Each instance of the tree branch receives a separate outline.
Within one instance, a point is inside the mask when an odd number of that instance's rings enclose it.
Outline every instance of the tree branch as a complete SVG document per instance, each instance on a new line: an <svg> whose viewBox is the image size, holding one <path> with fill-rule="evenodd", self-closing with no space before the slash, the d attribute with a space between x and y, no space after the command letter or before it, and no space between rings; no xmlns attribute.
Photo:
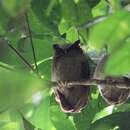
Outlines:
<svg viewBox="0 0 130 130"><path fill-rule="evenodd" d="M97 85L95 86L100 85L108 85L122 89L130 89L130 79L124 77L114 78L116 77L111 77L111 79L106 79L108 78L104 79L91 79L83 81L71 81L67 82L67 86L65 87L69 88L74 87L79 87L77 86L73 86L76 85L84 85L86 87L90 87L90 85ZM57 82L53 82L51 83L55 86L59 84ZM119 79L123 78L122 79L122 80Z"/></svg>

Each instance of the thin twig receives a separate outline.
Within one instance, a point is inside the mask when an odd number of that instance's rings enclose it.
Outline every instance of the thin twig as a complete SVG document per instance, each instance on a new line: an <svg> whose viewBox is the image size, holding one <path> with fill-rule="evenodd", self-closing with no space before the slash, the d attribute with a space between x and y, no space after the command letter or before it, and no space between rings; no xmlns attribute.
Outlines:
<svg viewBox="0 0 130 130"><path fill-rule="evenodd" d="M0 67L10 71L14 71L14 68L8 67L0 64Z"/></svg>
<svg viewBox="0 0 130 130"><path fill-rule="evenodd" d="M104 20L108 17L106 16L99 16L91 20L84 24L80 25L77 26L77 30L84 29L86 29Z"/></svg>
<svg viewBox="0 0 130 130"><path fill-rule="evenodd" d="M9 43L6 44L20 57L21 60L22 58L22 60L25 64L26 65L32 70L34 71L32 66L31 65L20 53L20 52Z"/></svg>
<svg viewBox="0 0 130 130"><path fill-rule="evenodd" d="M37 74L38 73L38 69L36 56L34 47L33 42L32 35L31 31L28 17L27 13L25 13L27 23L29 34L30 42L33 53L34 62L35 64Z"/></svg>

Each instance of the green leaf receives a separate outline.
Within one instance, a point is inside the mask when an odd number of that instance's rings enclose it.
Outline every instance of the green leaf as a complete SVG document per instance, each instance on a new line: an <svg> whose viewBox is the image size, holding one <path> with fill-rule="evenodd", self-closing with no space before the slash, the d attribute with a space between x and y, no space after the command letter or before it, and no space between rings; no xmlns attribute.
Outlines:
<svg viewBox="0 0 130 130"><path fill-rule="evenodd" d="M9 110L4 112L0 113L0 129L3 130L13 130L11 129L16 130L22 130L20 129L25 130L23 125L21 116L20 115L16 110L10 109Z"/></svg>
<svg viewBox="0 0 130 130"><path fill-rule="evenodd" d="M92 89L91 92L91 97L90 97L91 99L85 109L82 110L81 113L79 113L75 114L73 118L74 118L74 122L77 129L78 130L85 130L90 128L92 122L96 115L96 113L97 113L105 107L103 106L105 106L103 101L101 97L99 95L99 91L98 93L97 89Z"/></svg>
<svg viewBox="0 0 130 130"><path fill-rule="evenodd" d="M2 68L0 68L0 75L4 75L0 77L0 111L6 110L8 108L18 108L22 106L28 99L32 97L32 95L39 91L41 91L41 89L46 89L46 87L44 86L48 85L43 83L45 82L42 81L36 76L30 74L19 72L8 71Z"/></svg>
<svg viewBox="0 0 130 130"><path fill-rule="evenodd" d="M67 40L71 41L69 42L74 42L74 40L78 39L78 34L76 30L76 26L79 26L86 23L86 22L92 18L91 8L89 6L88 2L86 0L74 1L68 1L65 0L61 1L62 17L60 23L58 27L61 34L67 33ZM87 36L86 34L87 30L85 29L81 30L79 30L79 35L81 35L81 39L85 39L85 41L83 40L84 42L88 43L86 42Z"/></svg>
<svg viewBox="0 0 130 130"><path fill-rule="evenodd" d="M109 51L110 53L116 50L116 49L119 45L119 43L123 41L130 33L130 29L129 31L130 25L130 17L129 12L128 12L124 10L121 10L116 12L110 16L105 20L94 26L90 34L90 38L91 46L92 46L98 50L99 49L100 49L106 45L107 45L108 49L108 53Z"/></svg>
<svg viewBox="0 0 130 130"><path fill-rule="evenodd" d="M53 32L53 28L52 30L51 27L50 23L45 22L44 24L44 21L42 19L44 18L38 14L37 16L37 9L33 9L33 5L32 4L32 9L30 9L28 14L29 18L30 25L31 27L32 33L39 33L37 34L43 33L53 35L51 33Z"/></svg>
<svg viewBox="0 0 130 130"><path fill-rule="evenodd" d="M68 118L66 114L61 111L59 106L54 105L52 106L51 106L50 110L50 114L51 120L54 125L56 128L56 130L76 130L74 125L71 119Z"/></svg>
<svg viewBox="0 0 130 130"><path fill-rule="evenodd" d="M97 120L101 119L102 118L111 114L112 114L114 106L110 106L106 107L99 112L97 112L92 122L93 123Z"/></svg>
<svg viewBox="0 0 130 130"><path fill-rule="evenodd" d="M91 126L90 130L108 130L112 129L113 130L117 129L122 130L128 130L130 127L129 119L130 117L130 112L117 112L119 113L115 113L111 115L101 119L97 121L93 124Z"/></svg>
<svg viewBox="0 0 130 130"><path fill-rule="evenodd" d="M1 126L0 129L3 130L13 130L11 129L16 130L21 130L19 127L18 123L14 122L8 122L10 123L6 123L6 124Z"/></svg>
<svg viewBox="0 0 130 130"><path fill-rule="evenodd" d="M22 60L16 53L15 51L11 49L8 45L8 41L5 40L1 38L0 41L0 52L1 50L0 55L0 59L2 62L11 66L20 67L20 66L23 67L24 66L25 68L25 65ZM16 46L14 42L13 44L11 44L15 49L15 47ZM17 47L16 50L18 50Z"/></svg>
<svg viewBox="0 0 130 130"><path fill-rule="evenodd" d="M89 128L94 117L96 112L98 111L97 108L97 103L95 101L91 101L91 104L90 101L88 106L85 106L87 107L83 110L81 111L83 112L75 114L74 116L74 120L77 130L82 130L80 129L84 130L89 129Z"/></svg>
<svg viewBox="0 0 130 130"><path fill-rule="evenodd" d="M48 36L47 36L42 39L35 38L33 39L35 54L36 54L36 58L37 62L41 60L43 60L51 56L52 56L52 38ZM20 44L24 44L23 45L21 48L23 51L20 52L27 60L29 63L34 63L34 60L32 52L31 44L29 39L26 39L25 44L24 42ZM18 48L17 45L16 47Z"/></svg>
<svg viewBox="0 0 130 130"><path fill-rule="evenodd" d="M62 19L63 19L67 22L69 26L73 26L76 22L77 18L76 17L76 8L75 4L73 0L62 0L61 2L60 0L61 7L61 11Z"/></svg>
<svg viewBox="0 0 130 130"><path fill-rule="evenodd" d="M14 68L22 69L26 67L27 68L26 64L23 61L7 44L7 41L0 39L1 40L0 43L0 59L2 62L7 64L11 66L14 66ZM49 36L47 36L42 39L35 38L33 39L35 54L36 54L36 58L37 62L42 60L42 61L46 59L47 58L52 56L52 43L53 45L52 38ZM32 52L31 43L30 45L30 40L27 38L22 38L15 42L11 42L10 44L25 58L28 63L33 64L34 64L34 60ZM39 68L39 72L43 75L48 78L51 74L50 75L51 65L51 61L46 61L48 62L44 63L46 67L45 68L43 64L40 64ZM13 36L12 41L14 38ZM39 51L40 50L42 51ZM48 69L45 69L46 68Z"/></svg>
<svg viewBox="0 0 130 130"><path fill-rule="evenodd" d="M91 9L88 3L88 1L84 0L79 0L79 1L76 6L77 8L76 7L77 17L77 24L80 25L88 22L88 19L89 21L92 17Z"/></svg>
<svg viewBox="0 0 130 130"><path fill-rule="evenodd" d="M21 118L23 118L23 122L25 130L34 130L35 127L26 119L23 117Z"/></svg>
<svg viewBox="0 0 130 130"><path fill-rule="evenodd" d="M30 6L30 4L31 0L18 0L20 1L14 0L2 0L1 3L6 12L13 16L15 16L19 14L24 13Z"/></svg>
<svg viewBox="0 0 130 130"><path fill-rule="evenodd" d="M121 9L121 4L120 6L121 1L119 0L108 0L108 1L112 7L113 11L117 11L117 10Z"/></svg>
<svg viewBox="0 0 130 130"><path fill-rule="evenodd" d="M2 5L0 5L0 36L1 36L5 35L8 21L9 20L9 16L2 7Z"/></svg>
<svg viewBox="0 0 130 130"><path fill-rule="evenodd" d="M117 49L118 51L115 50L115 51L116 52L111 55L110 56L106 65L105 72L106 75L124 75L129 73L130 71L129 65L130 63L130 52L129 54L130 50L130 40L128 39L129 40L122 42L124 43L119 44L119 48L118 46Z"/></svg>
<svg viewBox="0 0 130 130"><path fill-rule="evenodd" d="M57 25L59 22L60 18L60 14L59 5L57 1L53 0L53 2L50 0L39 0L38 2L34 0L33 0L31 4L31 10L29 11L30 15L30 19L31 25L34 31L35 28L37 32L38 31L41 32L52 33L56 33L54 34L58 33L58 30Z"/></svg>
<svg viewBox="0 0 130 130"><path fill-rule="evenodd" d="M125 112L130 110L130 104L127 103L122 105L117 106L113 106L113 105L106 107L102 109L100 110L102 111L97 112L92 122L93 123L96 121L101 119L105 117L113 114L119 112Z"/></svg>
<svg viewBox="0 0 130 130"><path fill-rule="evenodd" d="M75 27L71 27L67 32L67 36L66 39L72 43L78 39L78 33Z"/></svg>
<svg viewBox="0 0 130 130"><path fill-rule="evenodd" d="M52 123L51 124L50 115L50 96L45 96L47 97L43 98L42 102L37 109L32 117L31 121L34 126L36 126L36 128L39 128L45 130L43 129L47 130L51 130L55 129Z"/></svg>
<svg viewBox="0 0 130 130"><path fill-rule="evenodd" d="M98 4L101 0L87 0L88 3L91 8L92 8Z"/></svg>
<svg viewBox="0 0 130 130"><path fill-rule="evenodd" d="M101 16L106 14L106 10L107 4L104 0L102 0L92 9L92 13L94 17L97 16Z"/></svg>
<svg viewBox="0 0 130 130"><path fill-rule="evenodd" d="M43 61L45 62L43 62L39 65L38 66L39 69L41 74L44 76L44 79L49 80L51 79L51 73L52 61L52 57L51 59L47 58L49 60L44 59Z"/></svg>
<svg viewBox="0 0 130 130"><path fill-rule="evenodd" d="M62 34L66 33L70 26L69 25L65 19L63 18L62 18L60 23L58 27L60 34Z"/></svg>

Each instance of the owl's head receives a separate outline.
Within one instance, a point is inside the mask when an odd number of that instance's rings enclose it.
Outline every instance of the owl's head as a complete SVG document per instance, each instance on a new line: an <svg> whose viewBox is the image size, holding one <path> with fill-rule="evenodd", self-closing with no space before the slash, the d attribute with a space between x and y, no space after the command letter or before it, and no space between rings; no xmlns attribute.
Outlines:
<svg viewBox="0 0 130 130"><path fill-rule="evenodd" d="M54 53L55 57L66 56L74 56L80 54L84 53L83 52L81 48L80 47L80 40L75 41L73 44L69 44L63 45L55 44L53 45Z"/></svg>

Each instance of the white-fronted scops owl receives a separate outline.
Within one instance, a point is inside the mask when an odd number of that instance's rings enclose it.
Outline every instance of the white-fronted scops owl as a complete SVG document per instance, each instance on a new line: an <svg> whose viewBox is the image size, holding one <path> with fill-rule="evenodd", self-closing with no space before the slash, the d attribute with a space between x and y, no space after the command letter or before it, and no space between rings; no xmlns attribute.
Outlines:
<svg viewBox="0 0 130 130"><path fill-rule="evenodd" d="M62 45L54 44L53 46L54 52L52 68L52 81L59 81L58 85L54 88L54 92L56 97L56 101L59 103L62 110L62 111L67 112L72 112L70 113L78 112L87 104L90 88L89 86L85 86L81 85L73 86L72 84L71 88L69 88L65 87L69 84L66 83L69 81L81 81L86 80L90 78L90 71L89 64L85 55L83 51L80 47L80 41L78 40L72 44Z"/></svg>

